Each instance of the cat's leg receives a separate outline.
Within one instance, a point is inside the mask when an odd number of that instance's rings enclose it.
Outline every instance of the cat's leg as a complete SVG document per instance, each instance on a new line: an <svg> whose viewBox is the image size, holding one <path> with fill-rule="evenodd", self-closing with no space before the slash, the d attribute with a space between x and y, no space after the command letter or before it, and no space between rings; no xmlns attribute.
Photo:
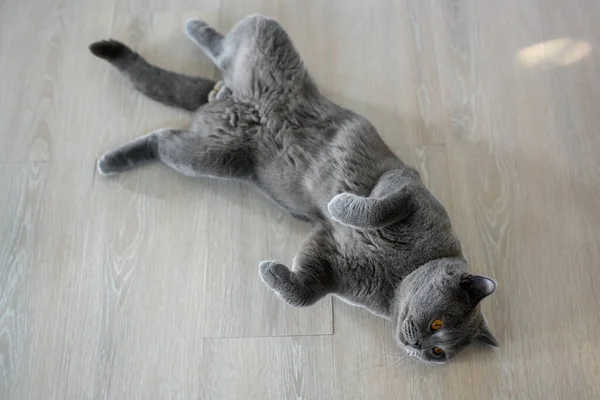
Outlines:
<svg viewBox="0 0 600 400"><path fill-rule="evenodd" d="M204 52L216 65L222 69L224 69L224 41L225 37L220 33L203 21L199 20L188 20L185 25L185 31L188 37L201 48Z"/></svg>
<svg viewBox="0 0 600 400"><path fill-rule="evenodd" d="M97 166L99 173L103 175L115 175L130 169L138 165L159 159L158 158L156 140L157 132L153 132L136 139L120 147L105 153L98 161Z"/></svg>
<svg viewBox="0 0 600 400"><path fill-rule="evenodd" d="M150 64L124 44L113 40L96 42L90 45L90 51L98 57L106 60L116 68L131 81L135 88L152 99L161 103L190 111L194 111L208 101L208 96L216 83L212 80L199 77L193 77L165 70Z"/></svg>
<svg viewBox="0 0 600 400"><path fill-rule="evenodd" d="M185 29L188 37L202 48L205 52L221 70L225 81L239 102L255 103L260 98L264 104L270 96L274 101L287 103L286 95L293 93L294 101L299 101L297 96L317 96L318 92L290 38L278 22L270 18L255 14L244 18L239 22L224 36L201 20L191 20L186 23Z"/></svg>
<svg viewBox="0 0 600 400"><path fill-rule="evenodd" d="M253 167L251 150L243 139L230 136L209 135L172 129L162 129L148 134L103 155L98 162L98 171L104 175L114 175L130 169L139 164L155 160L159 160L176 170L188 176L210 176L220 178L251 178Z"/></svg>
<svg viewBox="0 0 600 400"><path fill-rule="evenodd" d="M327 294L335 291L335 285L332 267L335 259L333 241L327 228L321 228L312 233L303 245L302 249L296 256L291 270L286 266L275 261L265 261L260 263L259 270L262 280L275 292L288 303L294 306L310 306Z"/></svg>

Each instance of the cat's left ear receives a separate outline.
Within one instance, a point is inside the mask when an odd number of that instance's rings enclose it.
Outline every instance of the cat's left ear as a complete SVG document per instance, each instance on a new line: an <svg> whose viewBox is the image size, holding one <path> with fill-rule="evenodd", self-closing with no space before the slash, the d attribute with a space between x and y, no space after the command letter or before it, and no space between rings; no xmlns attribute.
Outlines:
<svg viewBox="0 0 600 400"><path fill-rule="evenodd" d="M478 330L478 331L475 337L476 339L484 342L495 347L500 347L499 343L489 329L486 320L484 316Z"/></svg>
<svg viewBox="0 0 600 400"><path fill-rule="evenodd" d="M471 275L466 275L462 277L460 285L467 293L471 302L472 306L474 307L482 300L486 297L494 293L497 287L496 281L490 278L485 276Z"/></svg>

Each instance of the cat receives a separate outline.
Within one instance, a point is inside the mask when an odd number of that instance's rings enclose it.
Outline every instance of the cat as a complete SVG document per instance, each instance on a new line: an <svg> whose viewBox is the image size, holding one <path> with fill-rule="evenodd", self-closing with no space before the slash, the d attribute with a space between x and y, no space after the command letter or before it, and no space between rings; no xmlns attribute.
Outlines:
<svg viewBox="0 0 600 400"><path fill-rule="evenodd" d="M293 306L309 306L329 294L391 320L396 341L410 356L427 363L444 364L475 339L498 346L480 310L480 302L496 290L496 282L488 277L470 274L459 241L454 234L445 208L423 184L417 171L394 155L367 119L330 101L320 93L286 32L274 19L259 15L243 18L225 37L201 20L189 20L185 26L186 35L200 47L222 72L223 82L179 74L153 66L124 44L114 40L100 41L90 45L90 52L112 64L140 91L156 101L196 113L188 130L163 128L150 133L103 155L96 166L102 175L118 174L142 163L157 160L188 176L235 179L253 186L291 214L312 224L314 229L297 254L291 268L276 261L264 261L259 264L259 273L264 283L285 301Z"/></svg>

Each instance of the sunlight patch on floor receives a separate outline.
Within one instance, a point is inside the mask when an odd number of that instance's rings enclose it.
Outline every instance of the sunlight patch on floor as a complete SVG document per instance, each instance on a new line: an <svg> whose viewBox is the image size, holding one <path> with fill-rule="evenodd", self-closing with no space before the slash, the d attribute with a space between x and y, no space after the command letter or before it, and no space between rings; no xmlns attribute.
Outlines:
<svg viewBox="0 0 600 400"><path fill-rule="evenodd" d="M567 66L581 61L588 57L592 50L591 44L587 41L568 38L560 38L538 43L534 45L521 49L517 54L517 60L520 65L528 68L543 67L552 67Z"/></svg>

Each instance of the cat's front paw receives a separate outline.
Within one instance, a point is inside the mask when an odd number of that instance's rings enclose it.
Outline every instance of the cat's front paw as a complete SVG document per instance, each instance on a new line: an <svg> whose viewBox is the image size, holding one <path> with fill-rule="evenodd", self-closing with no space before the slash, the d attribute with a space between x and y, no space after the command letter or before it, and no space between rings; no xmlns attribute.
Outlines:
<svg viewBox="0 0 600 400"><path fill-rule="evenodd" d="M286 285L289 285L291 275L291 271L286 266L275 261L262 261L259 266L259 271L262 281L279 295L282 296L282 291Z"/></svg>
<svg viewBox="0 0 600 400"><path fill-rule="evenodd" d="M333 220L345 223L345 220L348 213L353 211L352 206L355 202L356 196L350 193L340 193L333 198L327 205L328 209Z"/></svg>

